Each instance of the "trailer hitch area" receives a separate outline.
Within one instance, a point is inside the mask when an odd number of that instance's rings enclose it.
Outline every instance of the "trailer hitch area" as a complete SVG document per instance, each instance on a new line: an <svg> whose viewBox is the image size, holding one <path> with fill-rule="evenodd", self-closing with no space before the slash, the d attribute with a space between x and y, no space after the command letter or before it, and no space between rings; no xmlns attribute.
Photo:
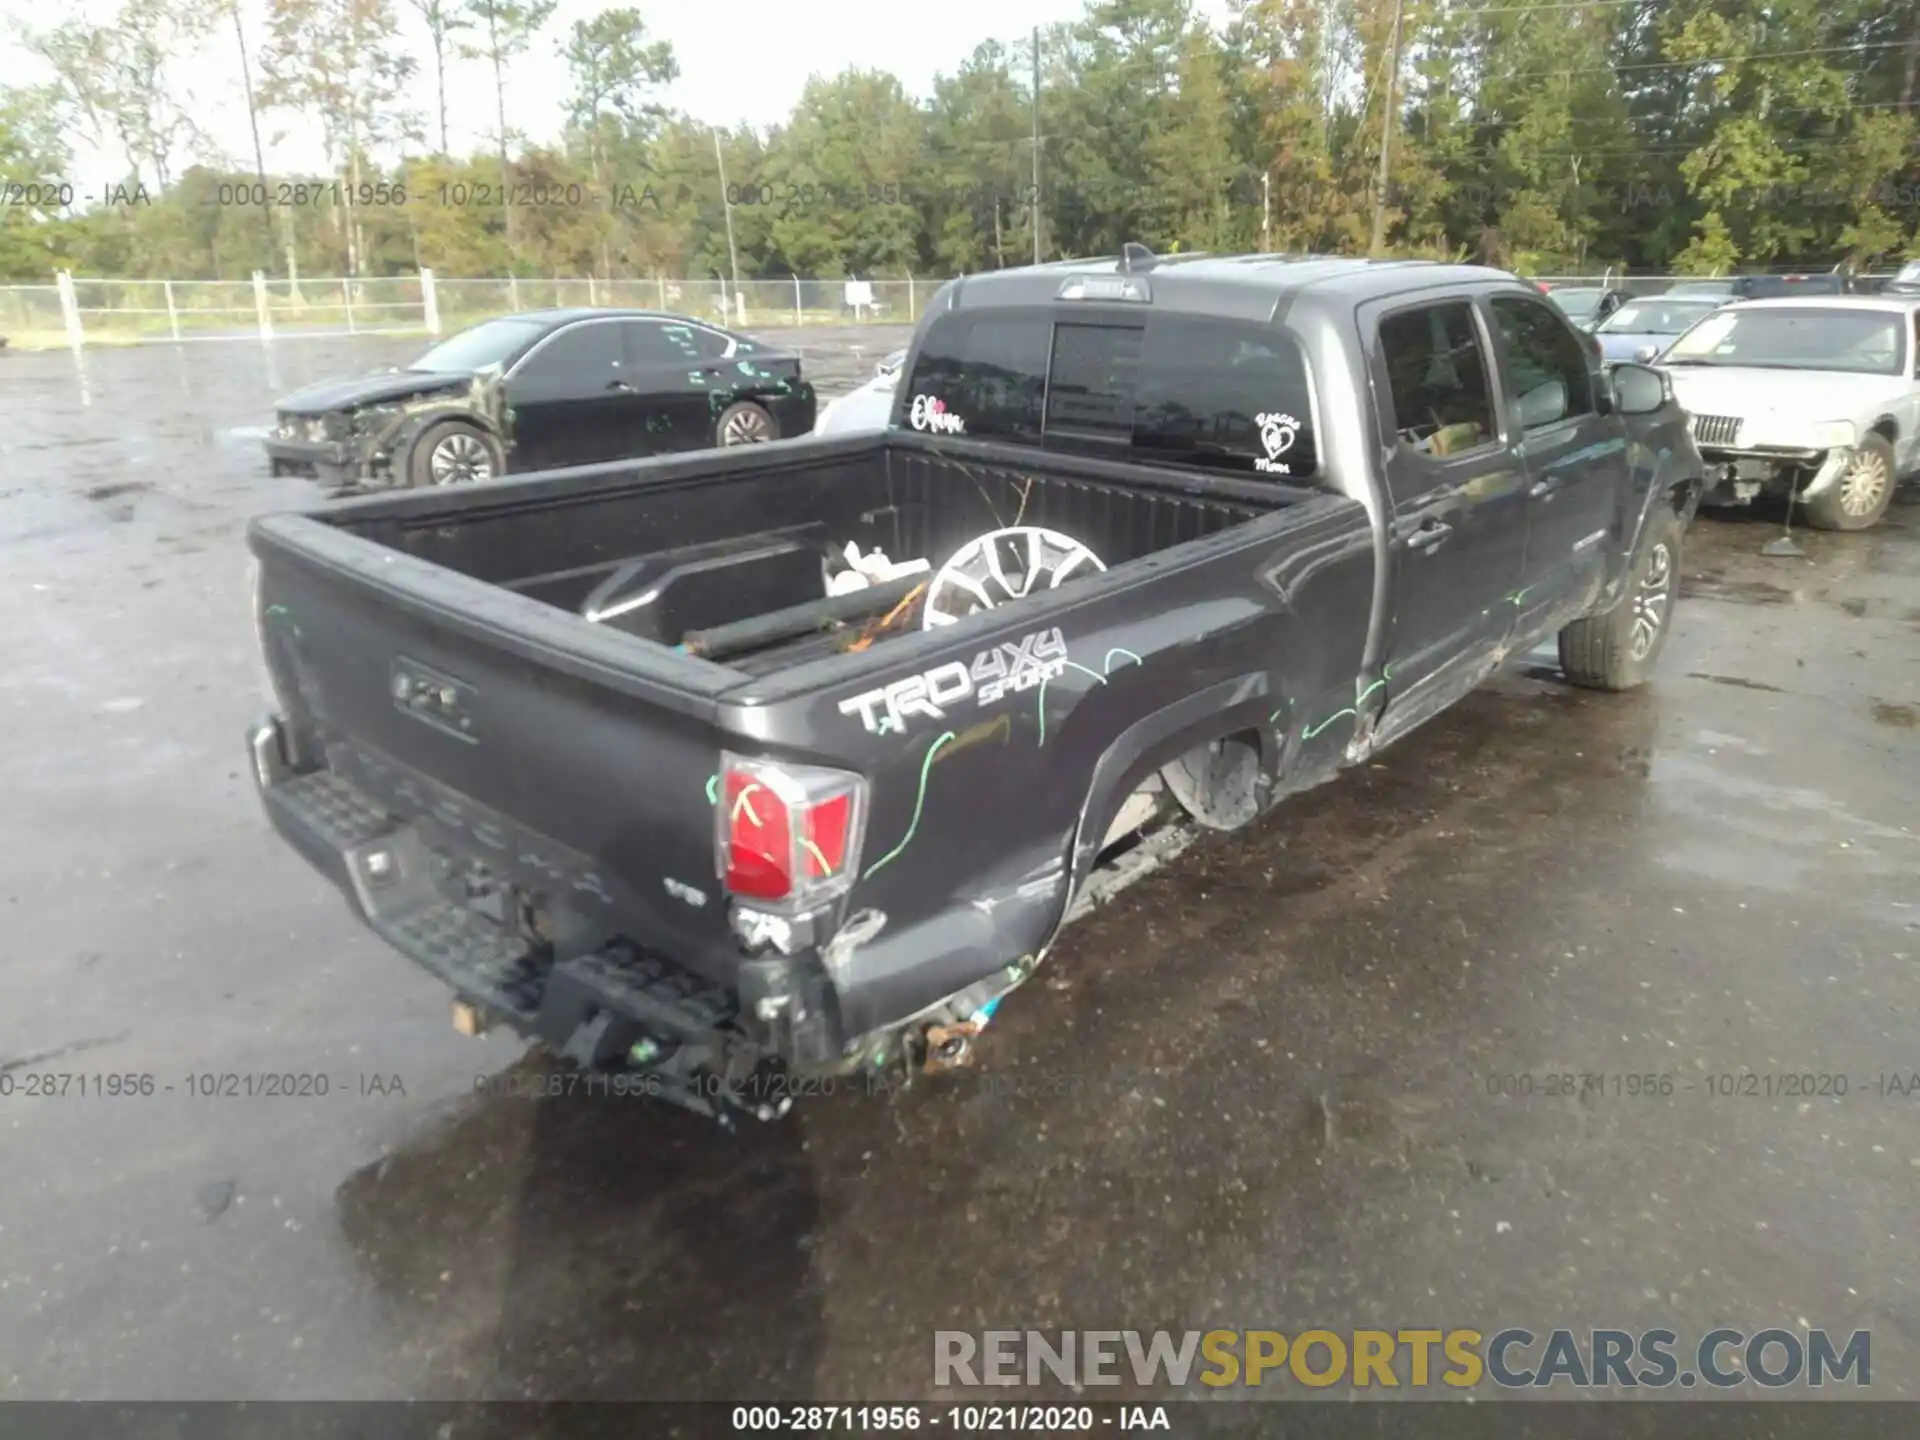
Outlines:
<svg viewBox="0 0 1920 1440"><path fill-rule="evenodd" d="M975 1055L973 1043L984 1027L980 1021L966 1021L948 1025L930 1024L922 1031L923 1073L933 1075L948 1072L971 1065Z"/></svg>

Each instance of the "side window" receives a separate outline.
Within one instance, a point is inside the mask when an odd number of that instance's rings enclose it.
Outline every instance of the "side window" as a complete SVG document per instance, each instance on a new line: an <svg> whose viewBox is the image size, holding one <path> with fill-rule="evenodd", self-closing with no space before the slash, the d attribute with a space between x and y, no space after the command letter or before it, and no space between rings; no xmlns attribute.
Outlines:
<svg viewBox="0 0 1920 1440"><path fill-rule="evenodd" d="M1496 437L1488 366L1478 337L1470 302L1461 299L1397 312L1384 318L1380 326L1381 348L1390 383L1394 425L1401 443L1416 451L1442 458L1476 448Z"/></svg>
<svg viewBox="0 0 1920 1440"><path fill-rule="evenodd" d="M1529 299L1499 295L1490 302L1502 342L1511 393L1522 428L1530 431L1594 412L1590 358L1584 346L1558 317Z"/></svg>
<svg viewBox="0 0 1920 1440"><path fill-rule="evenodd" d="M1920 377L1920 308L1912 311L1912 332L1909 351L1910 361L1910 369L1916 377Z"/></svg>
<svg viewBox="0 0 1920 1440"><path fill-rule="evenodd" d="M558 388L592 388L605 382L621 359L618 327L604 323L590 323L575 326L558 332L527 359L523 376L529 381Z"/></svg>
<svg viewBox="0 0 1920 1440"><path fill-rule="evenodd" d="M954 314L941 318L927 333L904 388L909 424L921 429L1038 443L1042 433L1042 407L1046 392L1052 317L1046 313Z"/></svg>
<svg viewBox="0 0 1920 1440"><path fill-rule="evenodd" d="M667 364L674 365L707 363L724 355L728 342L726 337L700 326L677 322L636 321L624 324L629 362L635 364Z"/></svg>

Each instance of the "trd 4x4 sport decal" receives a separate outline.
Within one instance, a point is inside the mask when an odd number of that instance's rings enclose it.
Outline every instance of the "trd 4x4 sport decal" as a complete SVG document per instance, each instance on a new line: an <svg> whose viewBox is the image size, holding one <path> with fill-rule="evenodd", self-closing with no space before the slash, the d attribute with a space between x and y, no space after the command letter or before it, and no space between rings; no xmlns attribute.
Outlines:
<svg viewBox="0 0 1920 1440"><path fill-rule="evenodd" d="M911 716L943 721L953 708L965 706L970 699L975 708L982 708L1062 676L1069 660L1061 630L1055 626L978 653L970 666L955 660L841 701L837 709L844 715L859 715L868 732L879 735L903 733Z"/></svg>

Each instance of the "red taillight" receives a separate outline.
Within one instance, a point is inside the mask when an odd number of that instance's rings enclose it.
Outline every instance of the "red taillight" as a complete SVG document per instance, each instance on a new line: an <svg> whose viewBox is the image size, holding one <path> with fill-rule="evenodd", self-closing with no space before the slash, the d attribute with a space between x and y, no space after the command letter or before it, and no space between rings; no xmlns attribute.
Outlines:
<svg viewBox="0 0 1920 1440"><path fill-rule="evenodd" d="M859 775L820 767L770 763L725 754L717 793L716 861L725 889L736 897L794 910L845 891L855 878L864 812L865 783Z"/></svg>

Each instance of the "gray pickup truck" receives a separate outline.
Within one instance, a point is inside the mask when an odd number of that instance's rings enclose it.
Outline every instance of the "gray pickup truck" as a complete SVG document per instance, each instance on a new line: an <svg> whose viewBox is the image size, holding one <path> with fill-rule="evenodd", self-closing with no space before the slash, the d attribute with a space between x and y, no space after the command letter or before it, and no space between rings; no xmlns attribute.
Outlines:
<svg viewBox="0 0 1920 1440"><path fill-rule="evenodd" d="M1671 626L1682 540L1703 468L1664 376L1631 363L1612 369L1534 286L1490 268L1278 256L1157 258L1133 245L1122 256L967 277L939 291L914 338L887 430L540 474L486 486L390 495L253 522L258 624L277 709L249 740L264 805L278 831L340 888L375 932L452 987L461 1029L506 1023L586 1069L617 1074L716 1117L775 1114L812 1077L954 1062L1106 877L1171 836L1238 827L1411 731L1548 636L1574 683L1623 690L1645 679Z"/></svg>

